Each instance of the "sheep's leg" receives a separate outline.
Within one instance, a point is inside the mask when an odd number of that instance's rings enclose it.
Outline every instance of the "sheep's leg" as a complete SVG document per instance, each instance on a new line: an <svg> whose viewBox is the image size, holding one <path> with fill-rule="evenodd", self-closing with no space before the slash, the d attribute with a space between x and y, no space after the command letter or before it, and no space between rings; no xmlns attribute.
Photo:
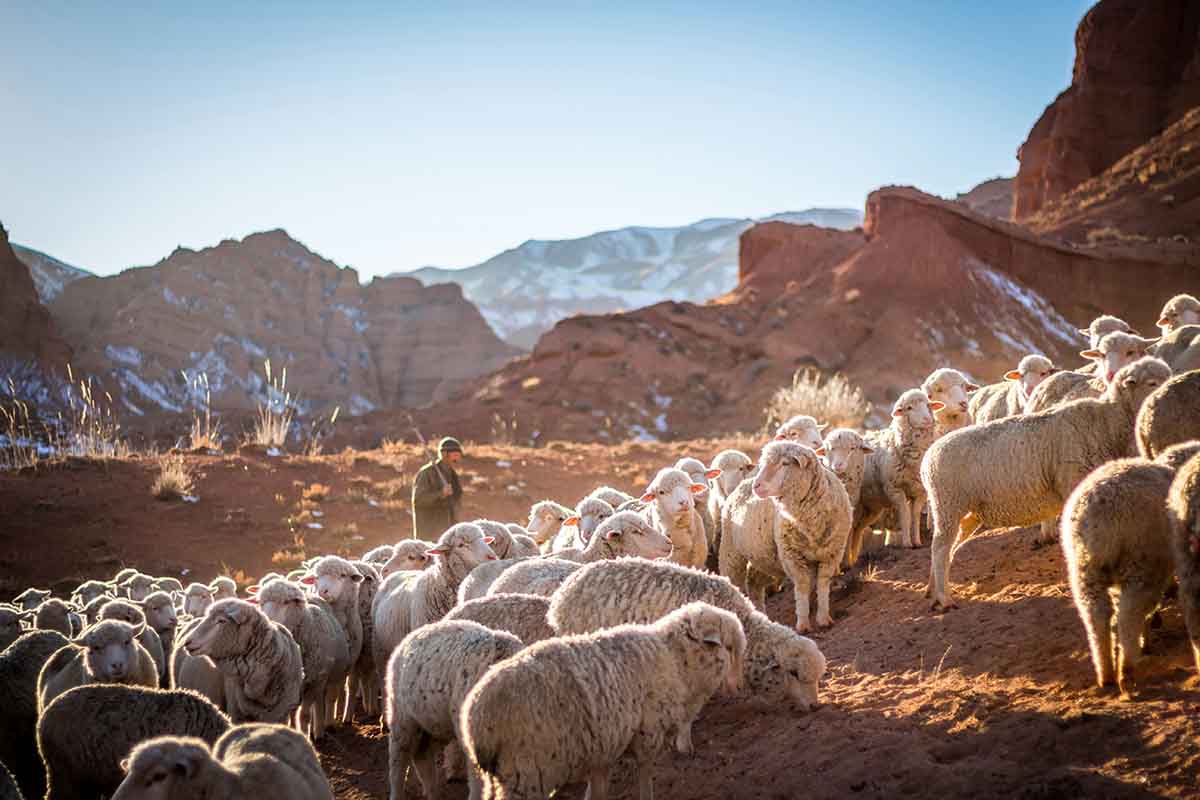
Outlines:
<svg viewBox="0 0 1200 800"><path fill-rule="evenodd" d="M443 772L448 780L461 780L467 772L467 760L464 752L457 740L449 743L443 750Z"/></svg>
<svg viewBox="0 0 1200 800"><path fill-rule="evenodd" d="M922 513L926 503L926 496L922 493L912 500L912 507L910 520L911 528L911 534L910 539L915 547L922 547L921 528Z"/></svg>
<svg viewBox="0 0 1200 800"><path fill-rule="evenodd" d="M852 567L857 563L861 555L865 537L867 533L882 514L882 509L864 514L856 520L850 536L847 541L845 567Z"/></svg>
<svg viewBox="0 0 1200 800"><path fill-rule="evenodd" d="M1043 520L1040 524L1040 532L1036 542L1039 544L1049 544L1056 541L1060 524L1060 517L1056 517L1051 520Z"/></svg>
<svg viewBox="0 0 1200 800"><path fill-rule="evenodd" d="M812 589L812 578L811 571L807 564L802 563L793 570L792 578L794 583L794 587L796 622L796 630L802 634L811 630L810 618L810 596ZM821 624L819 614L817 624Z"/></svg>
<svg viewBox="0 0 1200 800"><path fill-rule="evenodd" d="M692 739L692 730L690 722L680 726L676 737L675 744L677 752L684 755L690 756L694 756L694 747Z"/></svg>
<svg viewBox="0 0 1200 800"><path fill-rule="evenodd" d="M817 565L816 591L817 605L816 626L821 627L828 627L834 623L831 615L829 594L831 580L837 569L837 561L832 562L822 562Z"/></svg>
<svg viewBox="0 0 1200 800"><path fill-rule="evenodd" d="M1162 592L1139 582L1130 582L1121 587L1117 608L1117 635L1119 647L1117 667L1117 684L1122 695L1131 695L1136 689L1135 669L1141 657L1145 628L1149 616L1157 605Z"/></svg>
<svg viewBox="0 0 1200 800"><path fill-rule="evenodd" d="M1196 670L1200 674L1200 574L1181 576L1178 596L1192 648Z"/></svg>
<svg viewBox="0 0 1200 800"><path fill-rule="evenodd" d="M965 514L956 509L941 508L936 502L931 506L933 514L935 530L931 545L931 571L929 587L925 596L933 598L933 610L948 610L956 607L947 590L948 574L952 558L952 550L958 540L967 538L979 528L982 523L972 514Z"/></svg>
<svg viewBox="0 0 1200 800"><path fill-rule="evenodd" d="M587 790L585 794L585 800L607 800L609 795L609 768L607 765L593 769L589 777L589 781Z"/></svg>
<svg viewBox="0 0 1200 800"><path fill-rule="evenodd" d="M341 720L342 724L349 724L353 719L357 710L360 685L358 672L356 668L352 668L348 677L348 690L344 704L343 712Z"/></svg>
<svg viewBox="0 0 1200 800"><path fill-rule="evenodd" d="M414 738L420 735L412 723L397 719L389 734L388 754L389 800L402 800L405 796L405 785L406 777L412 758L412 742Z"/></svg>
<svg viewBox="0 0 1200 800"><path fill-rule="evenodd" d="M472 765L468 765L467 770L467 778L469 789L469 795L468 800L483 800L483 784L482 777L477 769Z"/></svg>
<svg viewBox="0 0 1200 800"><path fill-rule="evenodd" d="M914 546L911 539L911 505L907 496L901 491L894 487L889 487L887 496L893 507L897 516L897 524L899 536L899 547L910 548Z"/></svg>
<svg viewBox="0 0 1200 800"><path fill-rule="evenodd" d="M740 590L745 591L747 587L747 573L749 562L741 552L733 545L732 536L727 535L723 537L719 554L719 560L720 574L726 577Z"/></svg>
<svg viewBox="0 0 1200 800"><path fill-rule="evenodd" d="M426 799L433 800L439 796L439 788L436 764L437 742L431 737L423 733L419 737L418 745L411 751L412 765L423 787Z"/></svg>
<svg viewBox="0 0 1200 800"><path fill-rule="evenodd" d="M1111 630L1113 608L1106 586L1084 581L1075 594L1075 598L1087 636L1095 670L1098 687L1106 687L1112 685L1114 678L1113 653Z"/></svg>

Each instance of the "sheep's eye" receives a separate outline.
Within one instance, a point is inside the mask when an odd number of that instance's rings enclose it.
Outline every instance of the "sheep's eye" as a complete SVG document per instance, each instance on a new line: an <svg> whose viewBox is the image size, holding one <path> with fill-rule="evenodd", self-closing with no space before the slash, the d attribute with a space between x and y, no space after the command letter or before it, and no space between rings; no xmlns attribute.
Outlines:
<svg viewBox="0 0 1200 800"><path fill-rule="evenodd" d="M1127 356L1133 356L1135 355L1135 351L1134 350L1130 350L1128 351L1127 352Z"/></svg>
<svg viewBox="0 0 1200 800"><path fill-rule="evenodd" d="M793 669L789 671L789 674L794 677L798 679L800 678L800 675L798 670Z"/></svg>

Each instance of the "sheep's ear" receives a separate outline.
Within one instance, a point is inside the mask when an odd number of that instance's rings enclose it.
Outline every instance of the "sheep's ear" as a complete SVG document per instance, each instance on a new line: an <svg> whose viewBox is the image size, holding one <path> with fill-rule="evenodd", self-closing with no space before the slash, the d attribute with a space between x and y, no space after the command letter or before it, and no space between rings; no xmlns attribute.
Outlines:
<svg viewBox="0 0 1200 800"><path fill-rule="evenodd" d="M196 773L196 765L191 757L180 755L171 763L171 769L172 773L182 778L189 779Z"/></svg>
<svg viewBox="0 0 1200 800"><path fill-rule="evenodd" d="M895 409L891 412L893 417L900 417L904 415L903 409Z"/></svg>
<svg viewBox="0 0 1200 800"><path fill-rule="evenodd" d="M785 441L787 437L782 434L776 434L774 438L775 441Z"/></svg>
<svg viewBox="0 0 1200 800"><path fill-rule="evenodd" d="M1164 316L1159 319L1155 324L1160 327L1165 327L1171 324L1169 320Z"/></svg>
<svg viewBox="0 0 1200 800"><path fill-rule="evenodd" d="M119 761L119 766L122 772L128 773L131 763L130 759L126 758Z"/></svg>
<svg viewBox="0 0 1200 800"><path fill-rule="evenodd" d="M568 517L568 518L562 522L562 526L578 526L581 520L581 518L577 515Z"/></svg>
<svg viewBox="0 0 1200 800"><path fill-rule="evenodd" d="M306 575L299 579L299 583L309 586L315 585L317 581L316 576L309 574L311 575Z"/></svg>
<svg viewBox="0 0 1200 800"><path fill-rule="evenodd" d="M702 493L709 488L704 484L700 484L694 483L689 486L690 490L693 494L697 494Z"/></svg>
<svg viewBox="0 0 1200 800"><path fill-rule="evenodd" d="M1090 330L1086 328L1077 329L1080 334L1086 338L1090 338L1091 334Z"/></svg>
<svg viewBox="0 0 1200 800"><path fill-rule="evenodd" d="M966 393L970 394L975 392L979 390L979 386L973 383L966 383L965 386Z"/></svg>
<svg viewBox="0 0 1200 800"><path fill-rule="evenodd" d="M871 453L876 450L868 443L865 442L860 445L860 450L864 453Z"/></svg>
<svg viewBox="0 0 1200 800"><path fill-rule="evenodd" d="M722 470L718 468L713 468L706 471L705 476L708 479L714 479L718 478L722 474Z"/></svg>
<svg viewBox="0 0 1200 800"><path fill-rule="evenodd" d="M1081 357L1091 360L1099 360L1103 358L1103 354L1097 350L1086 350L1079 353Z"/></svg>
<svg viewBox="0 0 1200 800"><path fill-rule="evenodd" d="M650 502L654 500L655 496L654 492L648 491L640 498L642 502Z"/></svg>
<svg viewBox="0 0 1200 800"><path fill-rule="evenodd" d="M260 590L260 586L256 584L246 587L246 593L252 597L257 595Z"/></svg>
<svg viewBox="0 0 1200 800"><path fill-rule="evenodd" d="M945 403L938 401L931 401L929 404L931 410L936 412L945 408Z"/></svg>
<svg viewBox="0 0 1200 800"><path fill-rule="evenodd" d="M819 456L824 456L827 454L826 447L822 446L813 451Z"/></svg>
<svg viewBox="0 0 1200 800"><path fill-rule="evenodd" d="M258 605L261 603L257 597L247 597L247 602L253 605Z"/></svg>
<svg viewBox="0 0 1200 800"><path fill-rule="evenodd" d="M824 422L820 422L822 423L817 423L817 430L820 432L824 432L829 426L829 424Z"/></svg>
<svg viewBox="0 0 1200 800"><path fill-rule="evenodd" d="M427 550L425 555L432 556L445 556L449 551L449 549L445 547L435 547Z"/></svg>
<svg viewBox="0 0 1200 800"><path fill-rule="evenodd" d="M133 633L134 637L140 637L144 632L146 628L146 623L144 622L139 625L135 627Z"/></svg>
<svg viewBox="0 0 1200 800"><path fill-rule="evenodd" d="M485 544L490 545L495 542L495 537L489 536L484 536L483 540Z"/></svg>
<svg viewBox="0 0 1200 800"><path fill-rule="evenodd" d="M1004 374L1004 379L1008 381L1016 381L1022 379L1022 374L1017 370L1012 370Z"/></svg>
<svg viewBox="0 0 1200 800"><path fill-rule="evenodd" d="M622 535L623 531L618 528L614 528L607 531L604 538L607 540L611 540L619 538Z"/></svg>

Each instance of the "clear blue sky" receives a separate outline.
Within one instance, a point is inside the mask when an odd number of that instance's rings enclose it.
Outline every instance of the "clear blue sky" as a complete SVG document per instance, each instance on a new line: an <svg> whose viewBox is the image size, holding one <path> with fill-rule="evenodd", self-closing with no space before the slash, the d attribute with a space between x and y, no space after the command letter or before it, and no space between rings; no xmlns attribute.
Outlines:
<svg viewBox="0 0 1200 800"><path fill-rule="evenodd" d="M1074 0L896 0L760 3L502 3L247 4L192 3L102 4L2 0L0 63L0 216L14 240L103 273L156 262L180 244L195 248L279 226L327 257L370 275L425 265L468 266L529 238L565 238L632 224L675 225L710 216L753 216L813 206L862 206L867 192L886 183L912 184L937 194L953 194L989 177L1016 172L1015 151L1044 107L1069 83L1075 25L1091 3Z"/></svg>

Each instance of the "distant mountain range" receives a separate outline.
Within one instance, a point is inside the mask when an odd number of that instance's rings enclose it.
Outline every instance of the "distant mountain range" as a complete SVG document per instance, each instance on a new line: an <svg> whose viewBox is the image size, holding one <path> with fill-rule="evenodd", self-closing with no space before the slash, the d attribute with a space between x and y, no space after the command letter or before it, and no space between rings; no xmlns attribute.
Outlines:
<svg viewBox="0 0 1200 800"><path fill-rule="evenodd" d="M862 213L856 209L818 208L783 213L762 219L710 218L682 227L629 227L568 240L532 240L464 270L428 267L392 275L416 278L426 285L450 282L460 284L466 298L476 304L490 325L504 341L530 350L539 337L562 319L580 313L601 314L647 306L665 300L704 302L732 290L738 282L738 237L755 223L774 220L848 230L862 224Z"/></svg>
<svg viewBox="0 0 1200 800"><path fill-rule="evenodd" d="M78 279L92 275L90 271L66 263L34 249L13 243L12 248L17 258L28 266L39 298L43 304L47 305L59 296L66 285Z"/></svg>

